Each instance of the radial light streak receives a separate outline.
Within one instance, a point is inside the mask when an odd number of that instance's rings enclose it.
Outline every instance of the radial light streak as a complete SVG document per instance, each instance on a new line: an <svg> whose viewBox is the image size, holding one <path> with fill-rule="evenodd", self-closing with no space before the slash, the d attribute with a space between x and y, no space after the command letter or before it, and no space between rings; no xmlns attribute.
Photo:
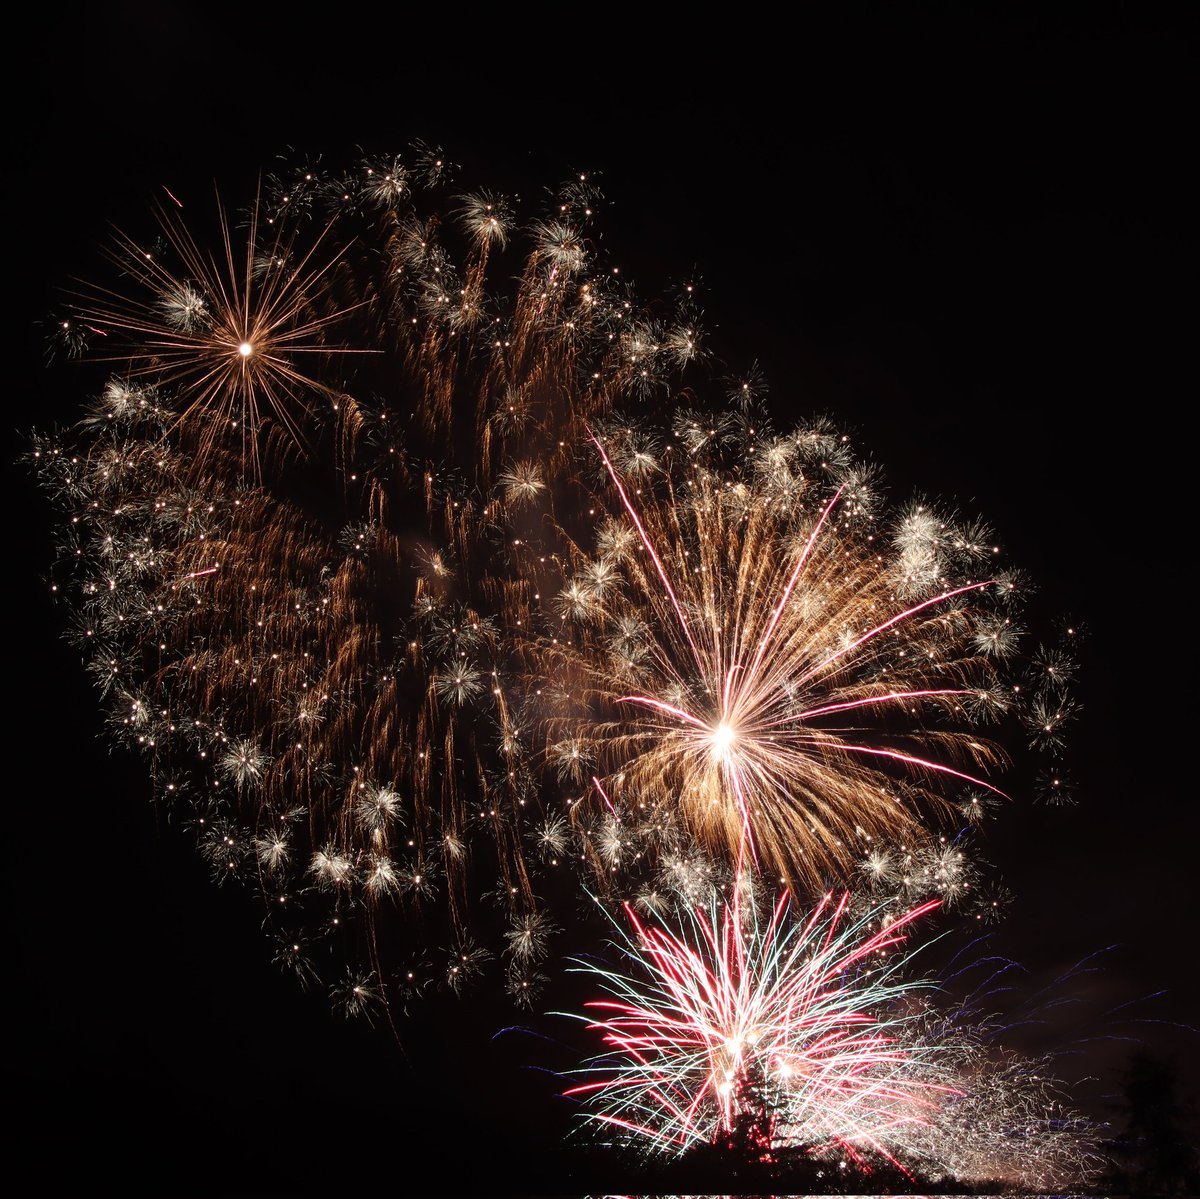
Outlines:
<svg viewBox="0 0 1200 1199"><path fill-rule="evenodd" d="M917 834L925 817L948 818L956 809L947 790L961 784L1003 795L984 774L1006 764L1004 751L970 729L976 712L1009 703L1014 693L1003 688L1003 662L979 646L979 631L1009 599L994 576L960 577L992 562L993 547L966 547L953 529L941 523L924 548L939 561L927 580L908 577L896 523L874 516L869 495L847 464L832 472L806 454L803 434L773 440L751 437L735 462L723 464L674 442L635 503L609 447L592 437L623 516L633 525L635 544L601 556L618 581L591 591L555 638L552 650L580 702L551 717L555 735L583 745L610 785L608 795L628 819L669 804L689 833L714 854L737 858L747 840L765 872L812 891L845 874L852 859L873 842L900 842ZM631 609L641 617L636 637L619 631Z"/></svg>
<svg viewBox="0 0 1200 1199"><path fill-rule="evenodd" d="M849 898L826 895L806 917L797 918L785 892L765 917L743 878L728 901L715 896L708 907L690 909L669 926L643 921L626 908L627 927L614 919L619 959L577 958L576 968L609 996L586 1004L589 1014L566 1013L600 1035L606 1048L578 1070L565 1094L580 1103L581 1129L600 1142L625 1146L645 1156L680 1157L707 1145L731 1152L760 1179L788 1180L800 1159L842 1167L851 1163L866 1175L884 1162L915 1180L1060 1189L1083 1186L1100 1168L1096 1126L1071 1109L1049 1058L1029 1059L1000 1045L1001 1024L979 1012L980 995L938 1008L932 982L912 972L918 951L908 947L909 926L939 905L928 901L890 920L883 908L852 916Z"/></svg>
<svg viewBox="0 0 1200 1199"><path fill-rule="evenodd" d="M183 390L188 402L178 417L199 432L203 451L219 444L227 430L239 430L244 454L256 478L260 476L263 414L269 414L299 448L308 444L304 427L315 397L335 406L341 396L338 389L318 380L319 363L305 371L296 364L302 358L370 352L370 347L349 346L329 336L334 325L343 325L360 302L330 304L332 276L341 254L324 252L328 227L301 250L295 230L286 234L281 224L263 245L259 235L260 201L255 198L240 263L227 213L218 205L220 254L204 251L178 213L158 208L158 222L175 261L118 233L112 255L120 269L142 288L136 296L94 286L77 311L97 331L122 335L124 347L109 346L102 360L125 363L128 378Z"/></svg>
<svg viewBox="0 0 1200 1199"><path fill-rule="evenodd" d="M877 919L847 919L847 897L825 896L805 920L794 920L786 892L766 919L735 887L735 900L692 911L677 930L645 923L626 906L631 932L622 932L621 969L592 958L577 963L611 998L589 1002L589 1027L600 1033L607 1048L581 1074L586 1080L564 1092L580 1100L587 1118L658 1153L677 1155L698 1144L726 1142L739 1132L765 1161L782 1149L803 1145L813 1156L844 1150L859 1159L879 1155L895 1162L891 1147L909 1124L926 1123L952 1088L921 1076L928 1050L906 1033L919 1022L911 1000L931 984L903 976L914 955L902 947L909 924L938 906L936 900L920 905L882 928Z"/></svg>

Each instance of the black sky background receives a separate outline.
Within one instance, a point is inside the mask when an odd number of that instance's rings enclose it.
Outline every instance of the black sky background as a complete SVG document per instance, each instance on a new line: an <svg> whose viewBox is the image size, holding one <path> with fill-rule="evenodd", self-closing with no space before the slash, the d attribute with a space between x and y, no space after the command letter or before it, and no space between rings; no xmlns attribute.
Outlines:
<svg viewBox="0 0 1200 1199"><path fill-rule="evenodd" d="M215 180L228 198L248 196L258 170L290 149L340 165L422 139L443 145L463 185L519 194L526 214L572 169L596 171L608 199L603 246L649 296L695 270L704 278L707 344L735 367L760 362L778 421L825 411L882 464L894 495L920 491L986 517L1039 585L1038 611L1067 614L1087 625L1079 724L1070 756L1079 805L1049 809L1019 795L991 829L986 854L1017 899L996 944L1030 971L1030 992L1084 956L1106 950L1079 995L1096 1022L1048 1029L1052 1040L1100 1027L1106 1008L1133 1000L1139 1038L1176 1061L1194 1094L1198 1068L1195 990L1194 586L1191 582L1196 328L1196 27L1185 6L1092 5L1018 16L1002 5L801 8L791 25L745 16L657 23L638 10L566 9L541 19L447 10L387 16L345 4L312 18L285 11L247 15L211 5L116 4L84 13L41 10L13 46L18 72L8 80L8 349L20 369L8 396L10 464L27 429L71 420L81 396L69 365L45 366L40 322L75 275L97 274L110 225L140 225L163 186L207 206ZM513 1016L446 1003L401 1050L384 1032L343 1022L272 967L251 895L214 887L185 835L154 809L140 764L105 744L99 707L42 584L51 556L50 517L23 468L10 469L7 926L10 1147L48 1182L117 1182L134 1193L215 1195L383 1185L410 1190L588 1193L599 1181L558 1148L567 1117L520 1038L487 1039ZM1129 1045L1108 1040L1087 1050L1104 1092Z"/></svg>

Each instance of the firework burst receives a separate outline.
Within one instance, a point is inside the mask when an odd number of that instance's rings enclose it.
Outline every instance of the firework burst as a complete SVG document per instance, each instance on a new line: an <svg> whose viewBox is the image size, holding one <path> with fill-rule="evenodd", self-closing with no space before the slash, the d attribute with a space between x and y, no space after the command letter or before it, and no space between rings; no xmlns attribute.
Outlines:
<svg viewBox="0 0 1200 1199"><path fill-rule="evenodd" d="M733 860L747 843L764 873L813 892L848 875L863 851L920 837L925 819L959 819L960 792L1002 796L991 776L1008 762L1005 752L976 727L1014 707L1018 692L1005 682L1018 635L1011 578L998 564L999 549L985 531L934 514L926 504L888 514L865 471L853 464L845 439L821 424L780 437L755 426L730 434L685 418L648 467L635 437L624 431L593 439L615 505L594 556L581 556L558 598L560 623L549 649L572 697L549 722L556 734L548 750L578 778L596 777L596 792L628 820L663 807L708 851Z"/></svg>
<svg viewBox="0 0 1200 1199"><path fill-rule="evenodd" d="M898 1126L927 1119L944 1087L921 1080L916 1054L902 1044L902 1033L916 1015L895 1014L900 1001L930 984L901 977L911 955L889 953L904 941L904 927L937 905L932 900L882 928L863 920L843 920L848 898L825 897L804 923L791 920L786 892L762 921L753 902L718 903L693 913L680 932L645 923L627 908L631 930L621 949L634 968L625 973L591 960L581 964L613 998L588 1004L604 1016L591 1024L610 1048L586 1072L601 1076L566 1092L583 1100L592 1118L617 1132L646 1140L655 1151L673 1153L730 1136L747 1117L756 1122L749 1135L764 1156L786 1143L802 1143L818 1154L835 1146L855 1152L884 1153Z"/></svg>
<svg viewBox="0 0 1200 1199"><path fill-rule="evenodd" d="M345 174L310 164L267 176L246 217L244 255L223 215L211 255L174 210L159 214L166 243L150 248L121 234L114 252L120 283L90 289L65 326L87 331L82 359L118 365L69 435L36 435L31 458L63 518L56 593L72 607L75 638L112 709L111 728L148 758L160 794L186 813L217 876L258 885L279 943L303 946L306 973L341 976L339 953L368 959L347 977L373 977L380 995L420 991L407 962L426 959L413 938L452 948L443 984L457 990L497 958L514 995L529 997L558 926L543 911L561 861L574 857L553 787L543 791L530 747L539 703L530 652L565 551L564 522L580 522L569 447L633 391L645 396L678 369L683 333L664 325L651 341L649 319L595 257L586 231L599 200L581 176L567 181L547 217L517 223L500 196L444 196L445 160L419 147L410 158L364 161Z"/></svg>
<svg viewBox="0 0 1200 1199"><path fill-rule="evenodd" d="M678 411L668 433L626 415L668 398L705 363L691 289L672 316L647 308L597 255L592 231L601 200L585 176L568 179L546 213L518 221L509 202L489 192L446 196L446 161L426 148L332 172L313 163L267 175L240 229L221 216L211 253L172 208L161 214L162 246L118 236L119 283L88 289L61 336L100 368L84 419L67 434L35 435L31 458L62 519L55 584L119 740L145 755L159 794L184 815L216 877L257 887L282 963L333 986L338 1009L355 1014L488 975L528 1004L578 894L576 868L652 912L695 901L745 864L812 894L857 876L865 856L898 879L893 911L918 903L917 874L949 907L969 872L936 856L923 822L960 812L959 784L989 801L1004 754L972 726L1016 707L1004 680L1018 637L1012 586L983 530L918 506L888 515L844 438L823 421L779 436L757 415L758 371L732 388L732 415ZM1055 754L1069 715L1067 659L1043 654L1025 724ZM907 853L922 869L890 871Z"/></svg>
<svg viewBox="0 0 1200 1199"><path fill-rule="evenodd" d="M939 905L931 900L891 920L882 910L855 917L847 894L824 897L806 917L796 918L786 892L766 915L743 880L727 902L715 895L707 908L690 909L671 927L649 923L626 909L629 932L618 924L620 965L591 957L576 964L608 997L587 1003L590 1015L576 1015L607 1047L582 1068L566 1094L577 1100L593 1137L647 1154L679 1157L702 1146L723 1146L769 1171L801 1159L851 1164L868 1173L880 1163L926 1179L1054 1185L1074 1184L1096 1169L1095 1129L1067 1106L1050 1064L1002 1050L992 1035L997 1029L965 1003L940 1012L930 999L934 984L912 972L916 951L906 945L910 925Z"/></svg>
<svg viewBox="0 0 1200 1199"><path fill-rule="evenodd" d="M261 473L260 451L268 429L301 448L307 444L306 428L316 399L335 409L341 394L336 387L319 379L323 357L364 351L341 342L335 331L363 301L337 302L332 288L342 251L326 249L331 224L306 244L298 240L299 229L269 220L261 228L261 204L256 197L240 248L227 214L218 202L219 254L210 253L199 245L177 209L157 208L158 224L165 240L142 244L125 234L117 234L111 255L130 292L93 288L76 310L76 321L90 331L97 359L121 363L126 381L173 389L187 399L177 418L197 440L197 457L233 438L240 440L243 458L257 478Z"/></svg>

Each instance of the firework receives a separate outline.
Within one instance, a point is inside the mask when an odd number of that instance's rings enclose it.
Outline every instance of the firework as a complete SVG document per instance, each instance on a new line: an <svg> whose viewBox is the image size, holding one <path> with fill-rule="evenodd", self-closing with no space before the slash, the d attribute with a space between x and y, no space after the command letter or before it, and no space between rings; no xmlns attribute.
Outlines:
<svg viewBox="0 0 1200 1199"><path fill-rule="evenodd" d="M777 436L754 408L763 383L753 369L704 414L679 410L668 434L628 417L698 373L705 360L690 287L672 318L645 307L596 254L591 231L602 201L585 175L566 180L547 211L522 220L494 193L450 194L444 156L421 146L405 159L374 159L337 172L314 162L266 176L240 220L219 211L213 253L177 205L159 213L152 236L116 238L117 283L87 288L58 331L64 345L99 369L83 420L66 434L35 435L31 458L62 519L54 583L119 740L145 755L158 793L190 824L215 877L257 887L278 959L352 1015L492 974L519 1002L530 1002L578 895L576 868L652 912L695 901L747 863L815 894L831 875L855 878L864 858L895 864L894 910L933 894L952 906L976 877L924 822L986 807L1005 755L970 724L1017 709L1004 678L1017 637L1013 587L983 530L919 506L888 516L843 437L823 421ZM1071 662L1046 652L1022 719L1057 754Z"/></svg>
<svg viewBox="0 0 1200 1199"><path fill-rule="evenodd" d="M259 886L273 934L302 978L343 976L339 955L360 959L331 995L341 1011L369 1011L377 994L411 996L438 981L456 991L498 957L513 995L528 997L558 927L545 912L545 894L578 846L565 844L565 803L539 785L531 747L540 699L528 648L544 628L570 520L582 531L570 449L631 390L642 396L680 367L691 324L655 325L593 254L586 232L599 200L584 176L567 180L548 215L517 224L500 196L443 194L448 168L442 156L419 146L409 158L363 161L346 174L311 163L266 177L240 225L220 212L212 254L176 208L158 213L158 238L117 237L118 284L88 287L59 331L74 352L119 371L101 382L82 422L67 435L36 435L31 459L63 517L56 592L70 606L76 639L107 701L115 735L147 756L159 793L186 815L216 876ZM449 966L418 981L409 964L446 953Z"/></svg>
<svg viewBox="0 0 1200 1199"><path fill-rule="evenodd" d="M834 1145L853 1151L881 1152L893 1127L925 1118L939 1088L919 1081L911 1054L900 1046L900 1032L914 1018L882 1014L929 983L902 979L900 971L908 956L887 954L904 940L903 928L937 904L922 905L882 929L842 918L849 897L826 897L803 924L790 919L786 892L765 921L759 919L755 905L734 900L697 911L679 933L641 922L631 910L626 913L633 930L622 947L635 968L626 974L591 961L583 964L613 997L588 1004L605 1016L593 1024L611 1049L589 1069L602 1077L566 1092L584 1099L596 1121L649 1141L656 1150L675 1153L731 1135L743 1120L767 1113L750 1134L765 1155L786 1141L810 1145L819 1154Z"/></svg>
<svg viewBox="0 0 1200 1199"><path fill-rule="evenodd" d="M268 431L305 446L305 425L315 399L336 410L339 391L316 377L319 357L356 352L336 338L336 330L359 304L339 305L332 295L340 251L325 252L325 230L302 248L297 230L269 220L265 237L260 230L260 203L255 200L241 247L218 201L219 254L202 249L176 209L158 208L158 224L166 241L143 244L118 233L111 255L129 290L121 293L96 288L79 304L75 319L104 342L96 357L123 364L122 377L130 383L171 388L186 399L177 419L189 426L202 459L208 447L239 439L244 457L255 475L260 471L260 446Z"/></svg>
<svg viewBox="0 0 1200 1199"><path fill-rule="evenodd" d="M734 860L746 844L763 873L812 893L848 877L861 855L923 839L926 823L961 822L964 802L975 812L1004 794L994 780L1008 756L979 726L1019 709L1044 740L1053 718L1021 700L1015 667L1020 628L1013 609L1020 589L988 530L935 513L926 503L887 511L871 473L853 461L846 439L822 422L778 436L759 424L707 422L685 413L655 449L638 430L619 429L592 439L611 510L592 555L580 555L557 598L560 620L547 651L564 682L548 753L563 777L595 784L590 806L603 802L630 826L667 819L716 856Z"/></svg>
<svg viewBox="0 0 1200 1199"><path fill-rule="evenodd" d="M930 1002L933 983L911 972L916 952L905 945L910 925L938 905L932 900L890 921L883 912L853 918L847 894L826 897L803 919L794 918L786 892L765 917L746 886L691 912L672 928L643 921L627 908L628 932L618 926L620 966L597 958L579 959L577 966L609 996L586 1005L593 1015L575 1016L601 1035L607 1048L579 1072L580 1080L565 1093L576 1098L595 1137L652 1154L680 1156L703 1145L723 1145L762 1165L828 1160L868 1170L882 1162L927 1178L1053 1184L1078 1181L1095 1165L1092 1129L1066 1107L1048 1063L1003 1052L990 1040L991 1026L960 1005L943 1014Z"/></svg>

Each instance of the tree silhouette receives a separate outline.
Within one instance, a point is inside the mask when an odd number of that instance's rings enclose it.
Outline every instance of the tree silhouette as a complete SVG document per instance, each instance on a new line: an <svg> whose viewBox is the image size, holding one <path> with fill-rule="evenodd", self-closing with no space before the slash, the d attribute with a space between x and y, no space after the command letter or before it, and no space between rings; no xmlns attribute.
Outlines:
<svg viewBox="0 0 1200 1199"><path fill-rule="evenodd" d="M1200 1193L1200 1170L1195 1142L1194 1116L1189 1098L1183 1094L1177 1073L1171 1062L1142 1048L1135 1052L1125 1073L1121 1108L1125 1116L1125 1129L1111 1143L1112 1163L1109 1180L1113 1186L1132 1195L1178 1196Z"/></svg>

